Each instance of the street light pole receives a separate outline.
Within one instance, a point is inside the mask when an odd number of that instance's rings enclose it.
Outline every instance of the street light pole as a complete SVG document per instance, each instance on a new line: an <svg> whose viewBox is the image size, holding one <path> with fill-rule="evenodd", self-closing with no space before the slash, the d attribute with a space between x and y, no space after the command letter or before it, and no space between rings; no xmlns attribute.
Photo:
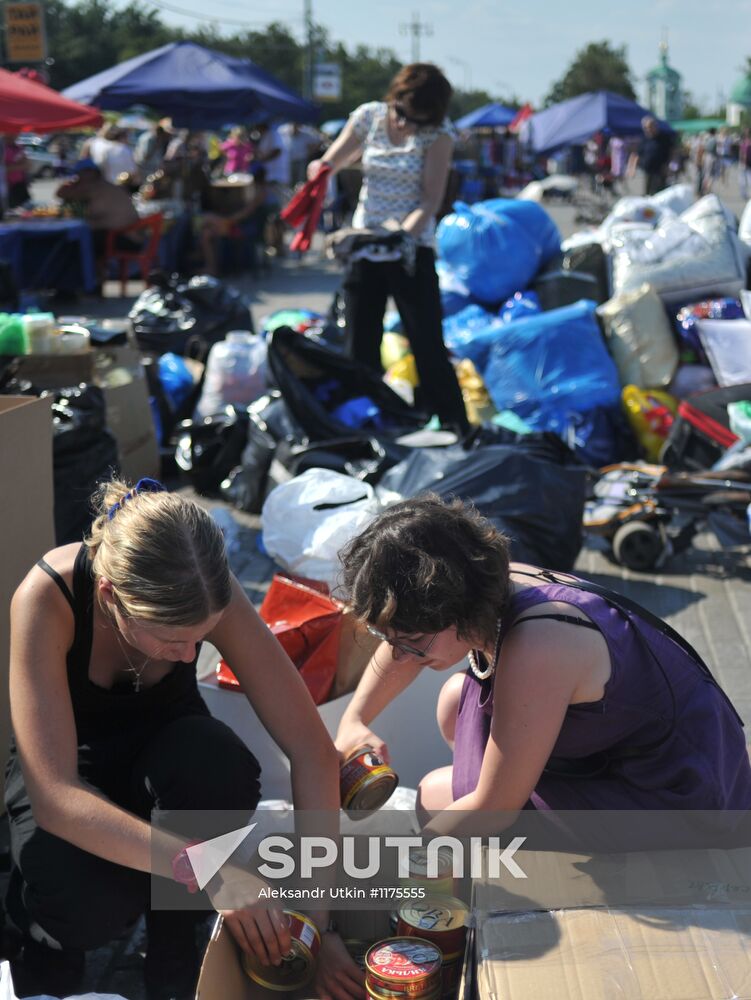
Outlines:
<svg viewBox="0 0 751 1000"><path fill-rule="evenodd" d="M309 100L313 100L314 55L314 27L312 5L312 0L303 0L305 33L305 47L304 70L303 93L304 97Z"/></svg>

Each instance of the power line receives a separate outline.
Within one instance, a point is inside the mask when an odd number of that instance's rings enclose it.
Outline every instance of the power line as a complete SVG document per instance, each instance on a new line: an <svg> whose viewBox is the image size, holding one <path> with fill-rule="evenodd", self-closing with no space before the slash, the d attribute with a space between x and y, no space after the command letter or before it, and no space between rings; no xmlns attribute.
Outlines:
<svg viewBox="0 0 751 1000"><path fill-rule="evenodd" d="M223 17L208 17L204 14L189 10L161 0L146 0L146 2L156 8L164 11L182 16L193 18L204 23L211 24L220 23L224 25L228 25L252 28L263 26L269 23L272 18L266 21L251 21L235 19Z"/></svg>
<svg viewBox="0 0 751 1000"><path fill-rule="evenodd" d="M400 33L405 34L409 33L412 37L412 63L420 62L420 40L421 36L432 36L433 32L432 25L420 21L420 17L419 12L413 12L412 21L400 24Z"/></svg>

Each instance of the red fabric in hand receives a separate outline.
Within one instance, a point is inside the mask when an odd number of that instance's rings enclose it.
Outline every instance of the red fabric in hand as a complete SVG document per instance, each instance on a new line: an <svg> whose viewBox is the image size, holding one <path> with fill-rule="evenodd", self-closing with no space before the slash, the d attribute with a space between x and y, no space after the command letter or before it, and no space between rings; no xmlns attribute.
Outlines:
<svg viewBox="0 0 751 1000"><path fill-rule="evenodd" d="M323 165L314 179L306 182L293 196L280 213L281 219L296 228L301 227L293 238L290 246L290 250L303 252L309 249L322 212L331 167Z"/></svg>

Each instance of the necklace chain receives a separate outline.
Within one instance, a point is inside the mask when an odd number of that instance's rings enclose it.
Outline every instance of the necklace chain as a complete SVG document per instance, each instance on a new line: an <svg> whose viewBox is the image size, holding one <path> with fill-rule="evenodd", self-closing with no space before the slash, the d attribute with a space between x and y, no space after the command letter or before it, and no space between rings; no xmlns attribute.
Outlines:
<svg viewBox="0 0 751 1000"><path fill-rule="evenodd" d="M115 635L118 643L128 663L128 670L136 676L132 680L133 686L136 693L140 693L142 685L141 677L147 667L152 661L151 657L146 659L140 668L136 668L131 659L120 636L119 630L115 625Z"/></svg>
<svg viewBox="0 0 751 1000"><path fill-rule="evenodd" d="M493 656L492 660L484 670L480 665L480 651L472 649L468 651L467 658L473 674L479 680L486 680L493 676L495 672L500 654L501 640L501 631L502 621L499 617L497 624Z"/></svg>

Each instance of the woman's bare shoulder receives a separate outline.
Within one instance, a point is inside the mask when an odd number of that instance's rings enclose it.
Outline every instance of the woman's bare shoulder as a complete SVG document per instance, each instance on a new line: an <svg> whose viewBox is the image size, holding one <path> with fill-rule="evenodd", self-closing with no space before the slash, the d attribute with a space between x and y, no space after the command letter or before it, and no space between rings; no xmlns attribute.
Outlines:
<svg viewBox="0 0 751 1000"><path fill-rule="evenodd" d="M23 600L47 602L57 600L56 595L66 604L65 598L58 583L36 562L30 569L16 591L17 596ZM74 564L82 543L71 543L50 550L42 557L45 563L60 576L71 591L72 589Z"/></svg>

